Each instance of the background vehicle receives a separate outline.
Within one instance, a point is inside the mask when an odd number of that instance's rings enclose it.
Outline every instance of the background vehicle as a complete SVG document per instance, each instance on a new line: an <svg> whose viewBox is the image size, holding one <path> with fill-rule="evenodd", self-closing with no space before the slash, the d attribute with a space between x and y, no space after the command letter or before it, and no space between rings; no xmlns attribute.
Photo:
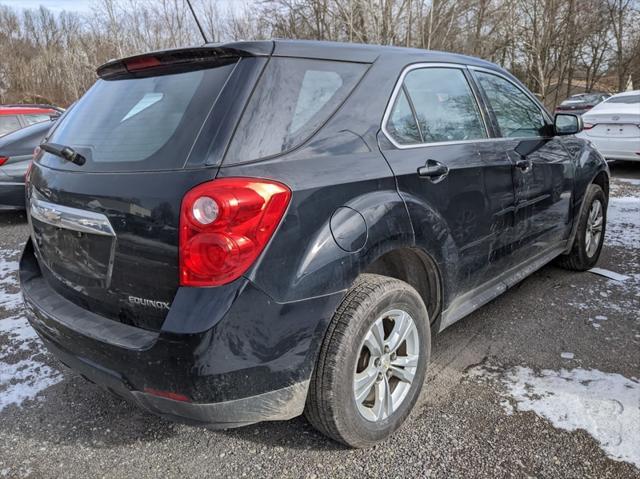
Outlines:
<svg viewBox="0 0 640 479"><path fill-rule="evenodd" d="M47 118L46 120L36 123L0 137L0 210L19 209L24 209L25 201L25 176L35 150L51 127L53 123Z"/></svg>
<svg viewBox="0 0 640 479"><path fill-rule="evenodd" d="M91 380L161 416L220 428L305 415L320 431L351 446L364 447L386 438L404 422L420 394L430 354L431 336L472 312L556 257L567 267L584 271L597 261L603 240L608 186L607 162L587 143L570 135L580 130L580 116L556 115L556 125L543 107L513 76L491 63L463 56L420 50L324 42L260 41L159 52L112 61L97 69L101 78L55 128L36 157L28 179L28 209L31 231L20 265L21 287L33 327L56 356Z"/></svg>
<svg viewBox="0 0 640 479"><path fill-rule="evenodd" d="M605 158L612 160L640 161L640 90L635 90L614 95L583 116L584 126L584 131L580 133L578 137L588 140L596 147Z"/></svg>
<svg viewBox="0 0 640 479"><path fill-rule="evenodd" d="M15 105L0 105L0 137L14 131L32 124L47 120L58 116L64 111L58 107L47 105L39 105L17 104Z"/></svg>
<svg viewBox="0 0 640 479"><path fill-rule="evenodd" d="M562 102L556 108L555 113L571 113L582 114L588 111L595 106L611 96L609 93L582 93L573 95Z"/></svg>

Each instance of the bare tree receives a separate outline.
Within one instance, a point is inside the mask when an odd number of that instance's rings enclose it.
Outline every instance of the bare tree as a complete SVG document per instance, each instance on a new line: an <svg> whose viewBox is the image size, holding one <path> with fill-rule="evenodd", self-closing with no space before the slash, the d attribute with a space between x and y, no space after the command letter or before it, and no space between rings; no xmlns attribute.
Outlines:
<svg viewBox="0 0 640 479"><path fill-rule="evenodd" d="M192 0L209 40L216 42L280 37L384 44L443 50L479 56L508 68L551 106L577 88L589 91L601 87L606 78L616 78L612 90L625 88L630 77L640 84L640 0L459 0L246 0L242 6L230 6L223 10L217 0ZM43 7L33 10L18 10L0 6L0 101L48 101L66 106L80 96L95 80L95 67L110 59L144 51L203 43L185 0L94 0L92 13L82 15L66 12L55 14Z"/></svg>

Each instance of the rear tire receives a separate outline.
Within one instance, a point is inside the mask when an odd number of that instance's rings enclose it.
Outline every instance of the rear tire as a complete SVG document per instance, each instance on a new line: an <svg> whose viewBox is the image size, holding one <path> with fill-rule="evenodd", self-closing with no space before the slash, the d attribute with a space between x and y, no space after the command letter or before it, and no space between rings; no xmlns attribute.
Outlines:
<svg viewBox="0 0 640 479"><path fill-rule="evenodd" d="M335 440L354 448L368 447L387 438L404 423L418 398L423 384L430 352L430 334L428 313L422 299L415 289L403 281L379 275L363 274L354 284L336 312L327 330L310 384L305 411L306 417L315 428Z"/></svg>
<svg viewBox="0 0 640 479"><path fill-rule="evenodd" d="M581 210L573 246L569 253L561 256L557 259L557 264L563 268L575 271L585 271L593 267L598 261L603 245L606 228L607 206L607 199L601 187L595 184L590 184L584 196L584 206Z"/></svg>

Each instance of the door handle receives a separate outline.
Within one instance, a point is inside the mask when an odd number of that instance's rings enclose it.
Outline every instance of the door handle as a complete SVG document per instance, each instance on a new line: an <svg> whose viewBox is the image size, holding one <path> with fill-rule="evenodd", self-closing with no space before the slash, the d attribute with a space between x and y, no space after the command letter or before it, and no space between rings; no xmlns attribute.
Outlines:
<svg viewBox="0 0 640 479"><path fill-rule="evenodd" d="M533 164L531 160L527 158L527 156L521 152L517 148L512 150L507 151L507 156L514 166L519 169L524 173L528 172L532 168Z"/></svg>
<svg viewBox="0 0 640 479"><path fill-rule="evenodd" d="M515 166L521 170L523 172L528 172L532 167L532 161L528 159L524 158L520 159L515 162Z"/></svg>
<svg viewBox="0 0 640 479"><path fill-rule="evenodd" d="M423 167L418 168L417 172L419 177L424 178L428 178L432 180L438 181L444 178L449 172L449 168L445 165L435 160L429 159Z"/></svg>

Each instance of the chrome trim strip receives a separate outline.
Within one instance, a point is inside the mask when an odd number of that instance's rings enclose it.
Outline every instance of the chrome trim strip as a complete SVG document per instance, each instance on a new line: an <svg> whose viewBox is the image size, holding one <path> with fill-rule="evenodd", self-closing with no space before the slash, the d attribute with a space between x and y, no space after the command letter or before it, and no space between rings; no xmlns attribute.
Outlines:
<svg viewBox="0 0 640 479"><path fill-rule="evenodd" d="M432 68L443 68L456 69L464 71L468 69L467 65L451 63L417 63L405 67L397 81L390 99L387 105L382 121L381 130L387 139L398 149L409 149L422 147L461 144L474 143L480 141L493 141L497 138L492 138L488 129L488 122L480 102L472 86L466 77L464 79L475 100L479 112L482 120L486 135L486 138L467 140L421 143L404 145L396 142L386 129L387 123L399 92L402 88L406 75L410 72L417 69Z"/></svg>
<svg viewBox="0 0 640 479"><path fill-rule="evenodd" d="M56 227L63 228L80 232L106 236L115 237L116 235L107 217L102 214L90 211L59 205L32 197L30 201L30 216L35 219L42 222Z"/></svg>

